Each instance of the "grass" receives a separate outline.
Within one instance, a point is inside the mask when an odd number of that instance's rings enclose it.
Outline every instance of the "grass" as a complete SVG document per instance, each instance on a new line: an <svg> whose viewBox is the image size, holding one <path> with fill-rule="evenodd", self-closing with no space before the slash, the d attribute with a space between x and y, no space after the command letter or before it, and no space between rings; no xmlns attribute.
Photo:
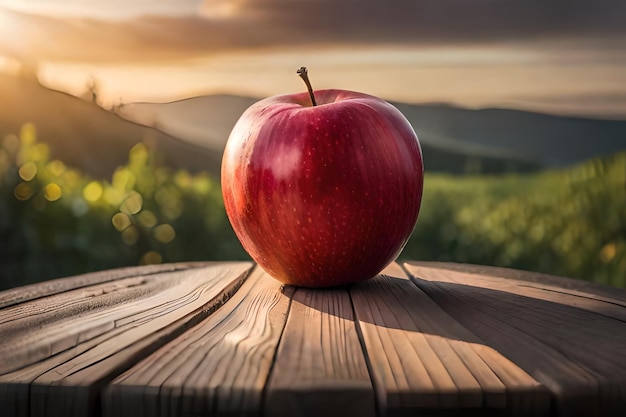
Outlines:
<svg viewBox="0 0 626 417"><path fill-rule="evenodd" d="M463 262L503 266L538 271L599 282L619 287L626 287L626 153L618 153L608 157L595 159L571 168L524 175L454 177L441 175L427 175L421 214L416 229L404 252L402 257Z"/></svg>

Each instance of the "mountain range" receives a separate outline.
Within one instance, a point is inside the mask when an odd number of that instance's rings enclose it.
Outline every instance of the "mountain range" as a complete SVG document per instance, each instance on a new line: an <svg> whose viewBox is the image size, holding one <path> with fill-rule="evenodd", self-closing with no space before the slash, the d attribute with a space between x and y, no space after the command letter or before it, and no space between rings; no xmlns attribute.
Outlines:
<svg viewBox="0 0 626 417"><path fill-rule="evenodd" d="M442 104L420 104L392 103L406 116L416 130L425 155L426 170L459 173L473 172L492 173L507 171L526 171L546 167L559 167L578 163L593 157L607 154L626 149L626 121L551 115L508 109L464 109ZM221 152L232 127L243 111L258 99L257 98L225 95L212 95L191 98L168 103L134 103L123 106L119 111L120 116L138 123L153 127L190 142L217 150Z"/></svg>
<svg viewBox="0 0 626 417"><path fill-rule="evenodd" d="M129 149L139 141L147 142L171 166L195 171L204 170L219 176L221 155L230 131L238 118L258 98L226 95L207 95L166 103L127 103L110 110L102 109L97 103L45 88L32 78L0 74L0 138L7 134L18 132L22 123L33 122L41 140L49 144L52 155L96 177L108 178L116 166L125 164ZM459 174L516 172L565 166L626 149L626 120L607 120L542 114L510 109L464 109L442 104L417 104L393 103L415 127L423 150L426 170Z"/></svg>

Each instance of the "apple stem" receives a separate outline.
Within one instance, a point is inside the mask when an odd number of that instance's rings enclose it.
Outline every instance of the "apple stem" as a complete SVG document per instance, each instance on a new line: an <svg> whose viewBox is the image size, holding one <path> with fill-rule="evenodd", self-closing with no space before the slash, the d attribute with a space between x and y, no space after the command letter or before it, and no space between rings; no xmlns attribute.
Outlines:
<svg viewBox="0 0 626 417"><path fill-rule="evenodd" d="M308 77L308 72L307 68L303 66L297 70L297 74L302 78L306 85L308 90L309 95L311 99L312 105L315 106L317 105L312 87Z"/></svg>

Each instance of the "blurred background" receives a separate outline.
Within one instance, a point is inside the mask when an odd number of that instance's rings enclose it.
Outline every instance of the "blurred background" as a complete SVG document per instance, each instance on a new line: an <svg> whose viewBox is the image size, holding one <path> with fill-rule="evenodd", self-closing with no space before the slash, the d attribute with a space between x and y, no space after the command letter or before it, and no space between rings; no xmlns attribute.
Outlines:
<svg viewBox="0 0 626 417"><path fill-rule="evenodd" d="M436 0L0 0L0 290L57 277L128 265L197 260L247 259L224 214L219 181L220 158L231 127L249 104L269 95L305 91L294 70L306 64L314 87L350 89L379 96L395 104L413 124L422 144L426 169L424 198L418 226L400 258L464 262L515 267L626 287L626 3L609 0Z"/></svg>

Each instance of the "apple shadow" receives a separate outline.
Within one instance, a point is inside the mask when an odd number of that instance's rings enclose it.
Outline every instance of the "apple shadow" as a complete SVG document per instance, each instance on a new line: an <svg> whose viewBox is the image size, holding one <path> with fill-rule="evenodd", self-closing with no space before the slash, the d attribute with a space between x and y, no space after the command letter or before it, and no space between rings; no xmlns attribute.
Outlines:
<svg viewBox="0 0 626 417"><path fill-rule="evenodd" d="M443 339L447 344L468 344L480 350L482 346L493 350L536 380L544 391L549 391L549 409L559 414L613 415L626 409L626 306L597 298L557 291L508 279L520 277L498 277L506 284L497 288L488 288L472 282L465 283L454 267L439 271L456 279L422 278L398 267L366 281L345 286L326 289L296 288L292 301L321 312L321 317L332 316L355 323L366 359L373 368L368 353L373 348L363 336L363 331L378 333L378 337L398 338L398 332L385 332L387 328ZM512 389L519 395L537 393L537 385ZM392 339L386 346L395 344Z"/></svg>

